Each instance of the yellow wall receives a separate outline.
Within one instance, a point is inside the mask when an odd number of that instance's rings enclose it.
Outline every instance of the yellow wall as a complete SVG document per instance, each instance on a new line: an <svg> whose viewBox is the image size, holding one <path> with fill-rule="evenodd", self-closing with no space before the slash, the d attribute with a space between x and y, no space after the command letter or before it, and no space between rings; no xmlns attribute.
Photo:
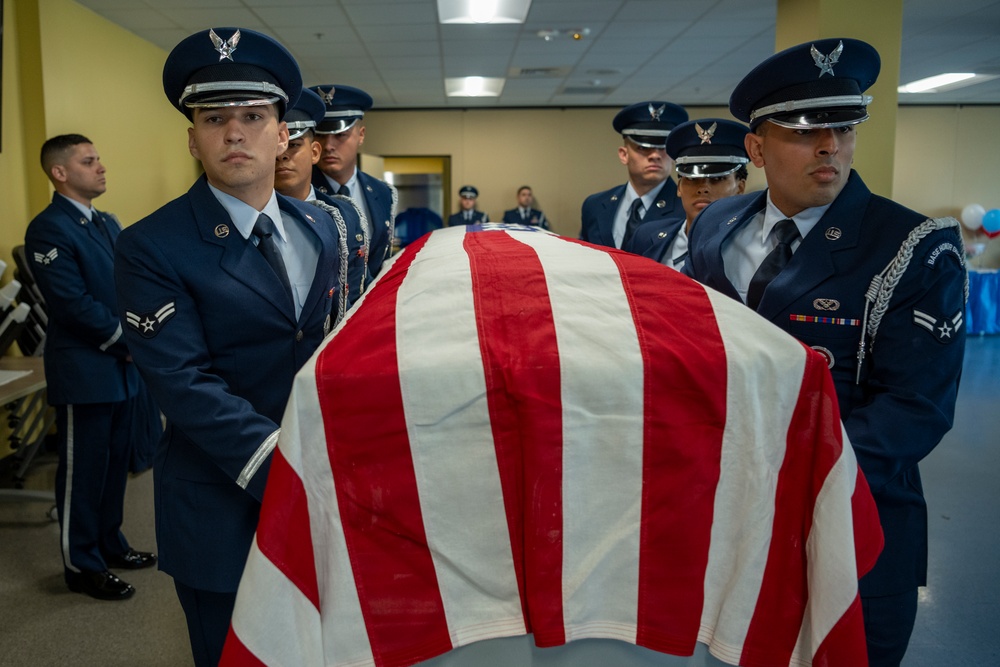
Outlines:
<svg viewBox="0 0 1000 667"><path fill-rule="evenodd" d="M93 140L108 171L108 192L94 203L98 208L116 213L124 224L132 223L185 191L197 176L197 165L186 148L186 120L165 100L160 81L165 52L71 0L20 0L4 3L3 149L0 155L0 195L0 258L12 265L11 248L22 243L28 221L49 203L52 190L37 161L41 143L48 137L66 133L81 133ZM12 268L4 275L4 282L11 278Z"/></svg>

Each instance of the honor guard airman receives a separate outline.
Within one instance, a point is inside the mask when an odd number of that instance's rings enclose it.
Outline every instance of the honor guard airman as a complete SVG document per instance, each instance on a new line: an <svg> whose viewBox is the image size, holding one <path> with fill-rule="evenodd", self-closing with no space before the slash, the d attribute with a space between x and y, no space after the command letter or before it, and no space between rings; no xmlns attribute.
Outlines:
<svg viewBox="0 0 1000 667"><path fill-rule="evenodd" d="M315 138L315 127L323 121L326 108L320 97L313 90L303 89L298 101L286 114L285 119L289 129L289 145L287 150L279 156L275 164L275 190L280 194L304 201L317 202L334 220L340 255L339 264L347 290L339 290L334 324L342 319L349 305L357 301L368 283L366 231L368 227L361 224L361 213L357 204L350 198L331 196L316 191L311 182L313 167L319 160L323 148Z"/></svg>
<svg viewBox="0 0 1000 667"><path fill-rule="evenodd" d="M318 192L329 195L341 195L353 199L367 219L368 235L368 269L372 276L377 276L385 259L391 255L399 195L393 186L358 169L358 152L365 139L364 113L374 105L371 96L362 90L350 86L330 84L311 87L327 105L324 120L317 125L316 132L322 148L321 158L313 171L313 184Z"/></svg>
<svg viewBox="0 0 1000 667"><path fill-rule="evenodd" d="M471 185L465 185L458 190L460 210L448 218L448 227L452 226L476 224L483 224L489 222L488 215L484 212L478 211L476 208L479 192L477 188Z"/></svg>
<svg viewBox="0 0 1000 667"><path fill-rule="evenodd" d="M743 143L748 130L747 126L730 120L715 118L706 118L684 123L674 128L667 140L666 152L674 162L677 179L677 190L685 215L684 219L672 218L640 225L632 241L631 251L656 260L679 271L686 260L688 248L688 231L693 220L707 205L721 198L743 193L748 175L746 164L750 162Z"/></svg>
<svg viewBox="0 0 1000 667"><path fill-rule="evenodd" d="M109 569L137 569L155 565L155 554L133 550L121 530L134 424L142 415L139 402L145 391L125 340L114 289L113 254L121 228L116 216L96 210L92 201L106 191L105 169L92 142L80 134L51 137L41 148L41 165L55 189L51 203L29 223L25 237L25 251L49 315L44 361L48 403L55 408L59 457L55 485L65 583L72 590L103 600L122 600L131 597L136 590Z"/></svg>
<svg viewBox="0 0 1000 667"><path fill-rule="evenodd" d="M196 665L218 665L242 571L255 533L264 487L293 378L328 333L338 289L339 257L332 218L318 207L274 193L275 160L287 149L289 132L282 116L297 102L302 86L298 65L286 49L271 38L251 30L228 27L201 31L181 41L166 58L162 82L167 99L191 121L187 146L206 171L187 192L121 233L114 260L118 303L129 348L167 418L168 429L160 445L154 469L157 538L161 569L172 576L187 622Z"/></svg>
<svg viewBox="0 0 1000 667"><path fill-rule="evenodd" d="M534 208L535 202L532 189L529 185L522 185L517 192L518 207L504 212L502 221L506 224L536 226L547 230L551 227L549 221L541 210Z"/></svg>
<svg viewBox="0 0 1000 667"><path fill-rule="evenodd" d="M953 218L931 219L872 193L851 166L856 142L856 126L868 119L869 89L879 75L880 57L872 46L856 39L836 38L813 41L785 50L762 62L741 81L730 98L730 112L752 128L745 145L752 162L765 170L768 190L720 200L706 207L691 228L686 274L744 303L821 354L834 379L845 429L876 501L886 543L876 566L859 582L871 666L898 665L906 649L917 609L917 587L926 584L927 512L917 465L951 428L965 342L964 314L967 286L963 248L957 222Z"/></svg>
<svg viewBox="0 0 1000 667"><path fill-rule="evenodd" d="M623 138L618 154L619 160L627 169L628 183L590 196L583 203L581 214L582 221L580 239L600 245L629 250L634 232L641 224L684 216L676 195L676 185L670 177L672 162L666 154L666 141L672 129L688 119L687 112L678 105L661 101L646 101L624 107L613 119L613 127Z"/></svg>

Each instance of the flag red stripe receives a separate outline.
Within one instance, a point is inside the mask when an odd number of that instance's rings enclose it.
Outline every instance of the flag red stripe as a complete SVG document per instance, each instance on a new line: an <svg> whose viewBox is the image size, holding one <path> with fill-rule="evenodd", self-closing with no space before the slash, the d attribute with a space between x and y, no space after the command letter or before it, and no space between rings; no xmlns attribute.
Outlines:
<svg viewBox="0 0 1000 667"><path fill-rule="evenodd" d="M884 538L877 510L866 479L859 465L858 467L855 487L851 501L855 554L859 579L870 571L875 565L884 545Z"/></svg>
<svg viewBox="0 0 1000 667"><path fill-rule="evenodd" d="M260 552L319 609L320 604L317 584L307 499L302 481L288 463L279 449L275 449L271 463L258 526L257 542Z"/></svg>
<svg viewBox="0 0 1000 667"><path fill-rule="evenodd" d="M841 667L847 665L854 667L868 667L868 660L861 601L859 595L828 633L817 650L813 659L812 667Z"/></svg>
<svg viewBox="0 0 1000 667"><path fill-rule="evenodd" d="M241 667L266 667L266 664L257 658L240 640L234 631L233 627L230 626L220 661L220 665L238 665Z"/></svg>
<svg viewBox="0 0 1000 667"><path fill-rule="evenodd" d="M489 409L509 525L510 538L527 630L534 633L539 647L565 644L562 607L562 429L561 384L557 341L544 271L534 250L503 233L466 233L464 245L470 259L477 321L487 387ZM525 539L534 546L525 553ZM522 306L526 303L534 304L529 310Z"/></svg>
<svg viewBox="0 0 1000 667"><path fill-rule="evenodd" d="M345 539L376 665L402 665L443 653L452 648L434 567L427 543L408 438L397 364L395 315L397 295L409 267L428 237L424 237L396 261L391 271L376 283L365 297L363 316L348 318L337 337L343 344L326 347L316 363L317 387Z"/></svg>
<svg viewBox="0 0 1000 667"><path fill-rule="evenodd" d="M671 654L690 655L696 646L704 600L704 578L708 563L716 488L720 477L721 450L726 420L727 357L711 305L703 290L678 274L666 273L654 283L645 274L633 275L640 266L616 256L637 327L644 368L644 397L643 506L640 546L637 644ZM661 306L665 295L669 295L670 308ZM684 318L671 317L672 312L684 312Z"/></svg>
<svg viewBox="0 0 1000 667"><path fill-rule="evenodd" d="M823 358L816 352L808 349L799 397L789 426L785 454L777 481L772 535L782 537L771 541L761 589L744 645L741 663L746 666L788 664L799 636L809 596L807 553L805 547L809 538L816 500L829 473L840 457L842 445L834 387Z"/></svg>

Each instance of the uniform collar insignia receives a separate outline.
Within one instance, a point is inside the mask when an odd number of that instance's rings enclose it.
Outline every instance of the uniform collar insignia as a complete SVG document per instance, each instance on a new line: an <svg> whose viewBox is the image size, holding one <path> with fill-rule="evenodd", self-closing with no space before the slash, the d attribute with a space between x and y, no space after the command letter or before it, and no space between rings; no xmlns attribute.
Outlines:
<svg viewBox="0 0 1000 667"><path fill-rule="evenodd" d="M825 56L813 45L809 50L816 65L820 70L819 78L826 74L835 76L833 68L837 63L844 47L841 40L835 49L830 54Z"/></svg>
<svg viewBox="0 0 1000 667"><path fill-rule="evenodd" d="M651 119L655 121L660 121L661 116L665 109L665 105L662 105L658 108L654 108L654 106L650 103L648 107Z"/></svg>
<svg viewBox="0 0 1000 667"><path fill-rule="evenodd" d="M214 29L210 29L209 36L217 52L220 54L219 61L226 59L233 61L232 55L235 51L241 36L239 28L228 41L223 41L214 31Z"/></svg>
<svg viewBox="0 0 1000 667"><path fill-rule="evenodd" d="M701 144L711 144L711 141L717 129L717 123L714 123L708 130L704 130L698 123L695 123L695 128L698 135L701 140Z"/></svg>
<svg viewBox="0 0 1000 667"><path fill-rule="evenodd" d="M331 105L334 100L336 88L332 85L329 90L325 92L320 87L318 90L326 105Z"/></svg>

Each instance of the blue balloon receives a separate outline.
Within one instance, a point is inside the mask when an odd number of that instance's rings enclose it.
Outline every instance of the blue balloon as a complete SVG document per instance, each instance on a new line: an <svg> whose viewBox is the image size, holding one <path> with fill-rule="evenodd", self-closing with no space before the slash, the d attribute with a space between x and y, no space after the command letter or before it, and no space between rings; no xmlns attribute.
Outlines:
<svg viewBox="0 0 1000 667"><path fill-rule="evenodd" d="M991 209L984 214L982 221L982 226L985 231L991 234L994 234L1000 231L1000 209Z"/></svg>

